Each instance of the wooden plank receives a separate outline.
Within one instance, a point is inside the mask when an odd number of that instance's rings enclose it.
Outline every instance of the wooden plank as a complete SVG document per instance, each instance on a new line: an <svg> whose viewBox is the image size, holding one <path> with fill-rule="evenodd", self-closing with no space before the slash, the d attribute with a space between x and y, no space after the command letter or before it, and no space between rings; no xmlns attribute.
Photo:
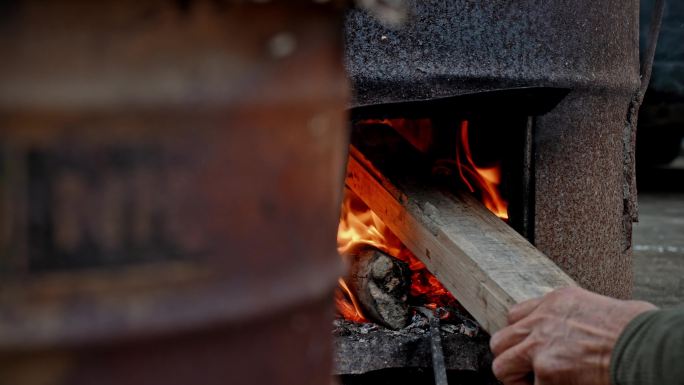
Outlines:
<svg viewBox="0 0 684 385"><path fill-rule="evenodd" d="M386 154L373 153L377 161L370 160L352 145L347 172L347 186L369 206L462 304L487 331L492 333L507 325L507 311L512 305L544 294L556 288L576 286L575 282L556 265L504 222L491 213L469 194L442 190L414 179L408 174L381 168L383 164L390 164L393 159Z"/></svg>

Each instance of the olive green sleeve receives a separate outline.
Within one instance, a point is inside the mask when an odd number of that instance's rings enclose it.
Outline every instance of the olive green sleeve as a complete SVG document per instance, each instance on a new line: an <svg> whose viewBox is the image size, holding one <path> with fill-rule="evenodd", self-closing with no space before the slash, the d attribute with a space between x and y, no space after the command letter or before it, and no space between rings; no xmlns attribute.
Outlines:
<svg viewBox="0 0 684 385"><path fill-rule="evenodd" d="M620 336L612 353L610 369L612 385L684 385L684 307L674 309L650 311L640 315L630 322Z"/></svg>

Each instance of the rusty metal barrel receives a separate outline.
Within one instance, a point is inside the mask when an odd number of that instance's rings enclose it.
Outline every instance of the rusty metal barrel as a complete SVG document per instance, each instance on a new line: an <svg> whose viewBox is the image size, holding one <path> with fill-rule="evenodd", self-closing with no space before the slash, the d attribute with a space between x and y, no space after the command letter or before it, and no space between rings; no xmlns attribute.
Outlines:
<svg viewBox="0 0 684 385"><path fill-rule="evenodd" d="M69 0L56 2L20 1L0 4L0 304L0 384L318 384L330 382L332 293L341 268L335 241L347 138L344 111L348 92L341 60L342 11L331 2L309 1L101 1Z"/></svg>

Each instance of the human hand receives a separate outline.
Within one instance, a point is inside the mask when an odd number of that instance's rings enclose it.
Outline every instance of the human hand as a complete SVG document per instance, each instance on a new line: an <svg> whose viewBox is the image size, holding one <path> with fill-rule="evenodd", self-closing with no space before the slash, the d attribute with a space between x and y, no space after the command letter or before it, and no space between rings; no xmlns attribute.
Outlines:
<svg viewBox="0 0 684 385"><path fill-rule="evenodd" d="M496 377L506 385L606 385L610 385L610 361L613 348L620 334L630 321L643 312L656 309L655 305L640 301L623 301L600 295L578 288L563 288L550 293L542 297L524 302L512 307L508 316L509 325L492 336L490 346L496 358L493 363L493 371Z"/></svg>

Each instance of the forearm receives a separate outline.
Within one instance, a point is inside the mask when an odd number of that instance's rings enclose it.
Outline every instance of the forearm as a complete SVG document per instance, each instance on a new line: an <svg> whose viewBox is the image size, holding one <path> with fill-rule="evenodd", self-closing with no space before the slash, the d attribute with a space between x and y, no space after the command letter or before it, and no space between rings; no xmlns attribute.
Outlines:
<svg viewBox="0 0 684 385"><path fill-rule="evenodd" d="M651 311L640 315L630 322L620 336L614 349L611 360L611 378L613 385L639 385L684 384L684 307L674 309Z"/></svg>

